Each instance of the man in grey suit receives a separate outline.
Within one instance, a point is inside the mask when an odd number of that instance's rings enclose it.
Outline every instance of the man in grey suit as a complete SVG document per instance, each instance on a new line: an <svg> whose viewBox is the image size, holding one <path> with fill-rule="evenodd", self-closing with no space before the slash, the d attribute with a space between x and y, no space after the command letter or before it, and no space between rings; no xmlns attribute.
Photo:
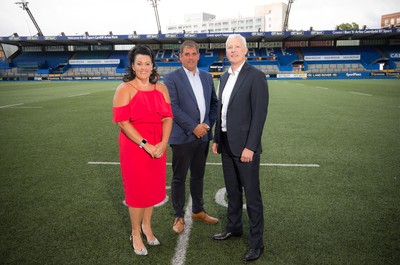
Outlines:
<svg viewBox="0 0 400 265"><path fill-rule="evenodd" d="M241 236L243 232L242 212L243 206L243 189L245 196L250 228L249 237L249 249L243 257L243 261L252 261L258 259L262 253L264 247L263 242L264 222L262 198L260 188L259 175L261 147L261 139L268 108L268 86L265 74L249 64L246 60L247 48L245 38L238 34L228 36L226 43L226 55L232 66L221 77L219 93L218 116L215 129L215 137L212 149L213 153L221 153L224 179L227 192L228 204L228 220L225 231L212 237L216 240L225 240L235 236Z"/></svg>
<svg viewBox="0 0 400 265"><path fill-rule="evenodd" d="M203 187L205 168L209 147L209 141L213 139L213 135L211 129L216 121L218 100L215 92L214 83L210 73L198 69L197 64L200 58L199 45L191 40L185 40L180 47L180 59L182 63L182 67L168 74L164 78L164 83L169 90L174 118L173 126L169 142L173 153L172 162L173 175L171 186L171 195L174 214L173 231L179 234L184 230L185 185L187 172L190 168L190 192L192 199L192 219L201 221L213 224L218 223L218 219L208 215L204 209L203 202Z"/></svg>

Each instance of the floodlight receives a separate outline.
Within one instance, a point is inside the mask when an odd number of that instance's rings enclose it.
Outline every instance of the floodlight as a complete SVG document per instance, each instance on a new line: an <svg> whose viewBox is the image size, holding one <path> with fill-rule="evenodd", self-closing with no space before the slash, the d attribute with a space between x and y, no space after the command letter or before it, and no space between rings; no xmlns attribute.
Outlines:
<svg viewBox="0 0 400 265"><path fill-rule="evenodd" d="M25 1L25 0L23 0L19 2L15 2L15 4L20 5L20 9L21 8L24 10L26 10L32 21L38 31L38 36L44 36L39 26L33 16L33 15L28 7L28 3L30 3Z"/></svg>

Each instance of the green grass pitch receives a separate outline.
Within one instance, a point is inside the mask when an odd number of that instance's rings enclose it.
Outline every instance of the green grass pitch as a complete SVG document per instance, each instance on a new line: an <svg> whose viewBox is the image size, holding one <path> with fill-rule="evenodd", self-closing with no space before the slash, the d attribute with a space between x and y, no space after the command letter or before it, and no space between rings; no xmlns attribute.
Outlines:
<svg viewBox="0 0 400 265"><path fill-rule="evenodd" d="M379 265L400 264L400 80L379 80L269 81L270 91L269 112L262 140L264 149L262 157L261 180L265 211L265 250L263 256L253 264L295 265L326 264ZM97 165L89 162L118 162L118 127L112 123L112 96L119 82L0 82L0 263L11 264L170 264L175 252L178 236L171 230L173 217L170 201L154 210L153 230L163 245L149 248L149 257L139 257L135 255L129 242L130 224L126 207L122 204L123 194L119 166L111 164ZM185 264L240 264L247 247L248 219L244 211L245 233L243 237L225 242L215 242L210 237L215 233L223 231L226 223L226 208L215 201L215 195L224 186L219 157L210 153L206 172L204 197L206 210L211 214L220 218L221 222L214 226L195 222L190 233ZM288 164L319 165L311 167L283 166ZM171 168L168 164L167 187L171 178Z"/></svg>

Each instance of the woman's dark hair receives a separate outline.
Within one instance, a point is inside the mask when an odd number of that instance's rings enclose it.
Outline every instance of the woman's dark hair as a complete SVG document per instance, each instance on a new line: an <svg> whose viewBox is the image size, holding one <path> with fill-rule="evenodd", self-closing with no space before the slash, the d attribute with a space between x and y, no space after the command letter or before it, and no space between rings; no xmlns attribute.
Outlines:
<svg viewBox="0 0 400 265"><path fill-rule="evenodd" d="M153 66L153 68L149 78L150 83L155 84L159 79L159 75L157 71L157 67L155 63L155 57L151 49L146 45L136 45L128 52L129 64L126 69L127 73L127 74L124 75L123 79L124 83L132 80L136 78L136 74L132 67L137 55L146 55L150 56Z"/></svg>

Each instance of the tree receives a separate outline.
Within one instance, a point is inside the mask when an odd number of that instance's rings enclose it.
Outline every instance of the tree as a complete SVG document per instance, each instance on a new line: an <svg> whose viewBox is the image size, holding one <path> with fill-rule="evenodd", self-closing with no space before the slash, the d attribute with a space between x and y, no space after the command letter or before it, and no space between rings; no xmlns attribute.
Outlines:
<svg viewBox="0 0 400 265"><path fill-rule="evenodd" d="M357 30L359 29L359 25L357 23L353 22L351 24L349 23L343 23L337 26L337 30Z"/></svg>

